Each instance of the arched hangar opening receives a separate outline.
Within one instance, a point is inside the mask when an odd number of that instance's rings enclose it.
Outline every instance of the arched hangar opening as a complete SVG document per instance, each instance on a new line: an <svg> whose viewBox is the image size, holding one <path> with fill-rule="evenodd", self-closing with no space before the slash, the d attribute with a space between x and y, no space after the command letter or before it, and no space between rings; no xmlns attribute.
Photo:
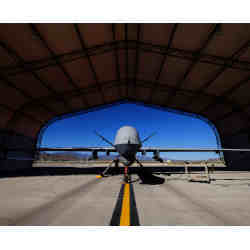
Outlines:
<svg viewBox="0 0 250 250"><path fill-rule="evenodd" d="M40 129L37 142L37 148L44 147L74 147L91 146L95 147L102 146L110 146L102 140L93 132L96 131L113 143L117 130L126 124L134 127L138 130L141 140L154 132L154 136L142 146L149 147L155 146L158 147L190 147L208 147L219 148L221 144L218 132L214 125L205 118L199 115L191 114L181 111L168 108L163 108L156 105L151 105L133 101L125 100L74 113L67 114L53 118ZM209 153L204 154L186 153L182 154L174 153L162 153L161 156L166 158L185 160L191 159L204 160L211 158L223 158L222 154ZM153 157L153 153L148 153L148 157ZM105 155L103 152L99 155Z"/></svg>
<svg viewBox="0 0 250 250"><path fill-rule="evenodd" d="M23 153L19 150L14 153L25 158L32 157L32 151L36 146L40 129L53 118L83 110L88 110L122 101L139 102L145 104L174 109L204 117L216 127L220 138L222 147L235 148L250 148L249 134L250 104L249 100L250 60L250 24L244 24L148 24L119 23L91 24L23 24L0 24L0 107L1 117L0 122L1 168L13 169L31 166L31 161L23 159L19 161L8 159L11 154L8 149L19 148L31 148L31 153ZM223 155L228 166L232 168L248 168L250 153L228 153Z"/></svg>

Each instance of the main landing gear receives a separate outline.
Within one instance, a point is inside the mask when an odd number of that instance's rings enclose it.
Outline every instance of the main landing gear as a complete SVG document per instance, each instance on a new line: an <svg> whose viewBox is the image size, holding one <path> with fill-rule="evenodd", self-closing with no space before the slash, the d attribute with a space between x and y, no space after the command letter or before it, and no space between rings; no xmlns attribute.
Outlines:
<svg viewBox="0 0 250 250"><path fill-rule="evenodd" d="M110 175L106 175L106 174L110 168L111 168L113 163L116 165L113 167L119 167L119 159L116 159L112 161L109 165L100 175L103 177L107 177Z"/></svg>
<svg viewBox="0 0 250 250"><path fill-rule="evenodd" d="M114 159L116 160L113 160L105 170L100 174L103 177L107 177L111 175L109 174L107 174L110 168L113 167L117 167L118 169L119 165L119 159ZM131 176L129 175L128 166L123 163L124 165L124 177L123 179L125 183L129 183L131 180ZM112 166L113 164L114 162L114 166Z"/></svg>

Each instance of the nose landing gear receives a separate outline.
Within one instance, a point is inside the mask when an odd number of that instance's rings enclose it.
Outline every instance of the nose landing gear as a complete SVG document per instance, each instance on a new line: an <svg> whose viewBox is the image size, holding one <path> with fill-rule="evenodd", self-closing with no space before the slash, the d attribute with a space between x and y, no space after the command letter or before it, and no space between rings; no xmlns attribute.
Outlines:
<svg viewBox="0 0 250 250"><path fill-rule="evenodd" d="M124 181L125 183L129 183L131 180L131 178L128 172L128 166L125 166L124 171Z"/></svg>

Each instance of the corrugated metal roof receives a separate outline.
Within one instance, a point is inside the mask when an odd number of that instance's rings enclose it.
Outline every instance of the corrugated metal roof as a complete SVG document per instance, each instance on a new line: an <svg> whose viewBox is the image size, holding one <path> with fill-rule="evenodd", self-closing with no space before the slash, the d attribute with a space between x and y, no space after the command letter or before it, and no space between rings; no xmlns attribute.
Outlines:
<svg viewBox="0 0 250 250"><path fill-rule="evenodd" d="M250 24L172 24L112 24L108 23L102 24L49 24L45 23L39 24L9 24L1 23L0 28L0 101L1 119L0 128L15 131L35 138L40 129L48 120L61 115L123 100L137 101L197 114L202 115L214 123L223 134L230 135L249 128L250 106Z"/></svg>

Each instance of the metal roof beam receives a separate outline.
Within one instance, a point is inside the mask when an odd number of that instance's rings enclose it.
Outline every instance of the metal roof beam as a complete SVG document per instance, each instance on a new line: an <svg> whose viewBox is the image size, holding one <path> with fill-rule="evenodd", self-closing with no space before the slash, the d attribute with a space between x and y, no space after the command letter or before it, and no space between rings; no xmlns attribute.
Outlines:
<svg viewBox="0 0 250 250"><path fill-rule="evenodd" d="M249 48L250 44L250 40L247 41L247 42L243 44L240 48L236 50L228 60L224 61L224 65L219 69L214 77L210 80L201 86L198 92L204 92L205 88L206 89L213 84L218 77L227 69L231 67L232 67L235 62L236 59L238 58ZM195 99L199 97L199 93L198 94L198 95L193 98L187 105L191 105L194 101ZM236 85L236 86L241 86L241 83L237 84ZM232 90L234 88L233 86ZM223 94L224 95L226 92ZM235 87L237 88L239 87ZM231 91L230 89L229 91Z"/></svg>
<svg viewBox="0 0 250 250"><path fill-rule="evenodd" d="M136 95L136 81L138 72L139 64L139 54L138 43L136 43L136 59L135 63L134 76L134 85L135 97ZM139 23L138 25L137 23L137 40L138 42L140 41L141 29L141 25L143 25Z"/></svg>
<svg viewBox="0 0 250 250"><path fill-rule="evenodd" d="M37 36L44 46L50 53L54 59L56 64L63 72L66 77L69 81L69 82L73 88L77 88L78 86L73 80L64 67L57 58L54 52L48 45L46 41L42 36L38 29L37 28L35 24L30 24L30 29L31 27L32 33L36 36ZM64 100L64 104L66 103L65 99L61 96L59 97ZM86 105L86 103L87 102L83 101L83 104ZM73 110L73 109L70 104L70 109ZM69 107L69 105L67 102L66 106Z"/></svg>
<svg viewBox="0 0 250 250"><path fill-rule="evenodd" d="M224 136L228 137L232 137L238 135L238 134L242 134L247 133L249 136L250 134L250 128L249 123L247 126L236 131L237 132L229 133L225 134Z"/></svg>
<svg viewBox="0 0 250 250"><path fill-rule="evenodd" d="M33 100L34 98L27 93L27 92L20 88L19 88L14 84L10 81L0 74L0 84L4 84L6 86L10 87L14 89L26 98L26 99Z"/></svg>
<svg viewBox="0 0 250 250"><path fill-rule="evenodd" d="M126 76L127 86L126 90L127 94L127 99L129 95L128 93L129 89L128 76L128 25L126 22L125 27L125 41L126 47L125 45L126 49Z"/></svg>
<svg viewBox="0 0 250 250"><path fill-rule="evenodd" d="M31 115L24 112L19 111L21 112L19 113L23 115L21 116L27 117L29 119L33 120L35 122L40 124L44 122ZM16 112L16 110L4 104L1 104L0 102L0 105L2 108L14 113Z"/></svg>
<svg viewBox="0 0 250 250"><path fill-rule="evenodd" d="M209 34L207 38L200 48L198 49L194 55L194 59L190 65L189 66L181 80L177 83L177 87L181 87L188 76L195 66L199 60L201 56L201 52L207 47L209 43L214 37L214 36L217 32L221 24L216 24L212 30ZM175 92L168 98L167 103L169 104L172 102L177 93L178 92Z"/></svg>
<svg viewBox="0 0 250 250"><path fill-rule="evenodd" d="M8 86L13 88L20 93L26 98L31 100L35 99L25 91L22 89L15 86L15 84L14 84L4 76L1 73L0 75L0 80L2 80L2 84L3 83ZM15 57L16 60L21 63L24 62L23 58L17 54L18 53L11 48L5 43L2 41L0 41L0 46L6 50L11 56L11 57ZM43 104L41 104L44 108L46 110L50 113L56 114L55 113L55 112L45 105ZM34 72L32 73L36 75Z"/></svg>
<svg viewBox="0 0 250 250"><path fill-rule="evenodd" d="M42 98L38 100L34 99L32 100L34 101L27 102L22 105L22 106L15 110L13 114L12 113L12 117L8 120L6 128L8 128L14 123L17 121L18 121L19 117L23 115L24 114L25 114L24 108L25 109L26 107L30 107L32 105L39 105L43 107L45 109L46 106L43 105ZM53 113L49 112L54 116L58 114L57 113Z"/></svg>
<svg viewBox="0 0 250 250"><path fill-rule="evenodd" d="M89 86L91 87L83 88L79 88L74 90L66 91L59 94L66 96L74 97L83 95L86 93L92 92L96 92L98 91L97 86ZM193 95L198 93L192 90L182 89L174 87L171 85L166 83L164 84L159 84L159 89L162 91L168 91L166 92L175 91L180 91L189 95ZM119 83L115 80L104 82L102 82L102 85L108 88L110 87L117 86L125 85L126 87L126 80L128 79L124 78L126 79L120 79L120 83ZM56 95L52 95L44 97L38 99L34 99L34 100L25 104L26 105L31 105L44 102L48 102L56 98ZM143 86L147 88L151 88L154 86L154 82L152 81L141 80L137 79L137 81L138 85ZM221 102L232 105L231 101L224 98L220 98ZM203 96L220 99L216 96L210 94L204 93L203 93ZM132 82L136 79L133 78L128 78L129 81Z"/></svg>
<svg viewBox="0 0 250 250"><path fill-rule="evenodd" d="M249 83L250 79L250 74L248 77L239 82L229 89L225 91L224 91L222 95L218 96L218 98L222 98L220 97L227 98L225 97L229 96L235 91L239 88L248 83ZM214 102L205 107L202 111L203 112L204 112L209 109L218 104L220 103L217 101Z"/></svg>
<svg viewBox="0 0 250 250"><path fill-rule="evenodd" d="M13 88L21 94L26 98L30 100L28 101L31 102L35 100L28 94L21 89L18 88L12 83L3 77L1 75L0 78L1 82L0 83L4 84L9 87ZM28 114L23 113L25 112L20 112L17 110L11 108L3 104L0 104L2 106L5 108L7 108L12 112L13 112L11 119L8 122L12 120L15 117L17 117L21 115L25 115L27 117L34 119L38 121L36 118ZM55 115L55 113L50 110L47 106L43 105L43 103L39 103L41 107L49 113L53 115Z"/></svg>
<svg viewBox="0 0 250 250"><path fill-rule="evenodd" d="M15 51L8 46L8 45L1 41L0 46L1 46L6 50L7 50L9 54L17 60L22 67L27 68L27 64L26 64L24 59ZM48 84L42 80L41 79L33 69L27 69L27 72L31 73L37 81L39 81L49 92L53 93L57 92L54 89L49 86L49 84ZM51 111L48 107L44 106L46 109ZM67 104L66 107L68 107Z"/></svg>
<svg viewBox="0 0 250 250"><path fill-rule="evenodd" d="M153 96L157 89L158 89L159 84L158 80L159 81L161 73L166 62L167 57L167 53L165 53L161 62L160 68L156 77L154 87L152 88L151 95L149 97L148 101L149 103L152 102ZM178 24L174 24L174 25L171 32L167 47L167 51L171 48L172 42L174 38L174 36L178 27Z"/></svg>
<svg viewBox="0 0 250 250"><path fill-rule="evenodd" d="M250 105L250 102L248 102L248 103L244 105L240 105L237 107L233 109L233 111L227 113L221 116L216 118L216 119L221 120L223 120L237 113L243 112L241 113L243 113L247 116L250 115L250 114L246 113L246 110L249 109ZM249 117L250 119L250 116Z"/></svg>
<svg viewBox="0 0 250 250"><path fill-rule="evenodd" d="M187 93L188 95L192 95L196 93L195 91L186 89L181 89L173 86L166 83L167 84L160 84L159 87L161 90L162 91L172 92L173 91L179 91L183 93ZM143 86L147 88L152 88L154 86L154 82L152 81L141 80L137 79L137 83L142 85ZM220 98L221 103L222 102L226 104L233 105L233 103L229 100L225 98ZM203 96L210 97L214 99L219 99L216 95L209 94L207 93L203 93ZM133 80L132 78L131 80Z"/></svg>
<svg viewBox="0 0 250 250"><path fill-rule="evenodd" d="M237 113L241 113L242 117L248 121L250 121L250 116L249 114L245 112L244 108L239 105L235 103L232 103L233 107L231 112L224 114L221 116L215 117L213 120L213 122L215 122L219 120L220 121L222 121L233 115Z"/></svg>
<svg viewBox="0 0 250 250"><path fill-rule="evenodd" d="M2 40L0 45L5 49L13 56L14 56L17 61L21 64L25 65L25 60L15 51L6 44L3 43ZM24 96L30 100L29 102L31 102L36 98L34 98L21 89L13 86L16 86L8 80L6 79L2 76L1 79L3 82L9 86L13 87L17 90ZM8 120L7 127L8 127L14 123L19 117L25 114L23 111L20 111L20 107L19 109L15 110L13 114L12 115L11 119ZM51 89L46 83L42 81L36 73L37 72L33 72L33 70L29 70L29 71L35 78L37 80L52 93L55 94L56 92ZM50 114L55 115L56 113L55 111L47 106L43 103L39 103L39 105L43 107L43 109L50 113ZM57 97L56 98L60 99L60 97L56 94ZM22 107L26 105L25 103ZM27 115L30 117L33 117L29 115Z"/></svg>
<svg viewBox="0 0 250 250"><path fill-rule="evenodd" d="M116 74L117 80L119 83L120 79L120 71L119 60L118 55L117 46L115 46L115 56L116 70ZM114 42L116 42L116 25L114 22L112 25L112 37ZM119 92L121 97L122 97L122 92L121 88L119 88Z"/></svg>
<svg viewBox="0 0 250 250"><path fill-rule="evenodd" d="M0 40L0 45L6 52L7 50L8 55L13 58L14 57L18 64L19 65L21 65L20 58L14 50L9 47L9 45L5 44L7 43Z"/></svg>
<svg viewBox="0 0 250 250"><path fill-rule="evenodd" d="M98 79L97 74L94 67L90 57L86 48L85 42L84 41L82 37L79 29L77 24L74 24L74 27L77 34L77 36L80 42L81 46L83 50L86 54L89 65L95 80L97 86L99 90L103 100L104 105L106 103L104 93L102 89L102 87L99 82Z"/></svg>
<svg viewBox="0 0 250 250"><path fill-rule="evenodd" d="M73 50L73 51L66 53L49 57L49 58L26 62L21 63L17 66L4 66L0 67L0 70L4 72L6 76L7 75L14 75L26 72L30 72L31 69L36 70L40 70L52 66L58 66L57 62L59 59L62 63L71 62L87 57L86 53L82 50ZM130 49L135 50L137 45L138 50L159 54L165 56L178 58L189 61L195 61L195 51L191 51L175 48L171 48L167 49L167 46L161 46L143 42L135 40L128 40L127 43ZM222 67L235 69L243 71L250 71L250 62L246 61L240 61L237 59L227 58L206 54L200 54L199 62L205 63ZM116 48L117 49L126 50L126 41L122 40L92 47L86 49L89 56L95 55L99 55L110 52ZM248 45L239 52L243 53Z"/></svg>
<svg viewBox="0 0 250 250"><path fill-rule="evenodd" d="M30 118L30 119L39 121L41 121L30 115L25 113L26 112L21 111L18 109L13 109L9 108L9 110L13 112L13 113L11 117L7 123L8 128L10 123L11 124L16 121L19 117L23 115ZM4 77L0 76L1 81L0 83L4 84L9 87L13 88L21 94L26 98L29 99L29 103L34 101L35 99L33 98L28 94L21 89L18 88L12 83L6 79ZM53 111L53 112L45 105L41 102L38 102L39 105L45 110L49 113L53 115L57 114ZM2 106L5 104L1 104ZM8 107L7 105L6 107Z"/></svg>
<svg viewBox="0 0 250 250"><path fill-rule="evenodd" d="M72 97L76 97L85 95L85 93L93 92L98 92L98 90L97 86L89 86L91 87L84 88L80 88L73 90L67 91L60 93L62 95ZM18 110L23 110L27 107L31 105L34 105L39 104L43 102L50 102L50 100L54 100L56 97L56 95L51 95L49 96L43 97L38 99L34 99L33 101L28 102L21 106ZM115 85L119 85L116 80L111 80L113 81L102 82L103 86L109 87L113 87ZM87 106L86 108L88 108Z"/></svg>

